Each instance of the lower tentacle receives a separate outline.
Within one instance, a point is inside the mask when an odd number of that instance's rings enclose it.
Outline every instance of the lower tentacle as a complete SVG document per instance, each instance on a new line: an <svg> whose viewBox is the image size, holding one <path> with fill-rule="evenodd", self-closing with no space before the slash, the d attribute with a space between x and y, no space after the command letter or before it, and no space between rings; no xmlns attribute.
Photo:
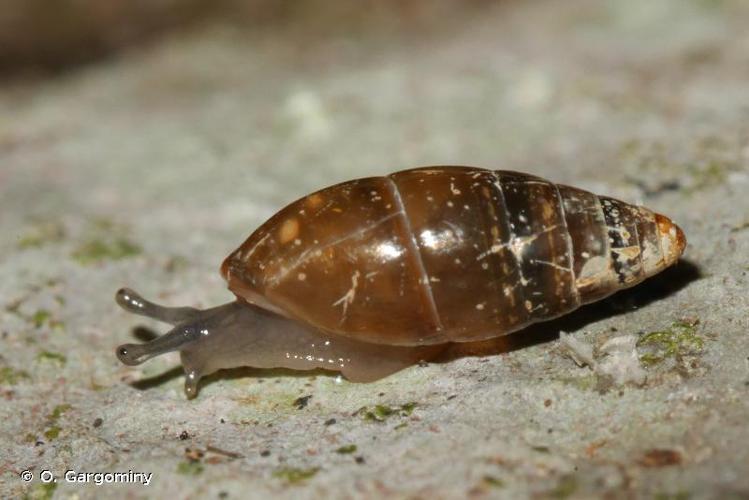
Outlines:
<svg viewBox="0 0 749 500"><path fill-rule="evenodd" d="M150 342L143 344L124 344L119 346L116 350L117 357L123 363L131 366L140 364L157 355L182 349L188 344L198 339L200 335L200 329L193 325L180 325Z"/></svg>

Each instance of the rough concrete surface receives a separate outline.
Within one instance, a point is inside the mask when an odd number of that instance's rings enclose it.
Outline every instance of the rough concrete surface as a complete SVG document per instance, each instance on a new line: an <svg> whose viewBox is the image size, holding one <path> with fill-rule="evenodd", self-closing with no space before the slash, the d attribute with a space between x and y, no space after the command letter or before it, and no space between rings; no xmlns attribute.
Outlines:
<svg viewBox="0 0 749 500"><path fill-rule="evenodd" d="M743 0L571 1L480 3L464 14L413 29L374 30L361 35L344 29L306 31L300 27L244 33L215 24L45 82L0 88L0 496L43 498L198 498L376 498L534 497L545 498L749 498L749 196L749 4ZM553 322L398 374L372 384L352 384L322 373L236 370L209 377L196 400L185 400L177 355L164 356L134 368L121 365L114 356L114 346L145 335L137 326L163 333L164 325L136 318L115 307L113 292L125 284L162 303L205 307L232 299L216 270L224 256L279 207L308 192L336 181L426 164L466 164L525 171L648 206L679 221L690 240L685 262L635 288ZM75 484L61 478L67 469L83 472L153 472L150 486ZM42 485L40 471L53 470L59 482ZM33 471L33 483L20 480L23 470Z"/></svg>

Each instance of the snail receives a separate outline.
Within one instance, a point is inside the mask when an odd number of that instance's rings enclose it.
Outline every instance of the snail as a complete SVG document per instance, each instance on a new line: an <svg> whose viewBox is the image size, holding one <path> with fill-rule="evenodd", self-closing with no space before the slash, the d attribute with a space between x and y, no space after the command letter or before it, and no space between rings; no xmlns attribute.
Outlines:
<svg viewBox="0 0 749 500"><path fill-rule="evenodd" d="M683 231L668 218L641 207L527 174L470 167L445 166L410 169L388 175L348 181L317 191L286 206L263 224L223 261L221 273L236 296L235 302L204 310L187 307L165 307L149 302L128 288L117 291L116 300L124 309L174 325L171 331L147 343L120 345L115 352L122 363L136 365L164 352L179 351L186 376L185 394L196 397L200 378L220 369L244 366L306 370L320 368L337 371L351 381L373 381L433 356L450 343L480 341L517 331L535 322L549 320L638 283L677 262L687 244Z"/></svg>

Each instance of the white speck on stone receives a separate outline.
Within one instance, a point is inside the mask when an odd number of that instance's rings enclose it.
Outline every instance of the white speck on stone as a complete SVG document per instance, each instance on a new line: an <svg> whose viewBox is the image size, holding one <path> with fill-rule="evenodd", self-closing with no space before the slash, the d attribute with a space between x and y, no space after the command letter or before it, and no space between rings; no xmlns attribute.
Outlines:
<svg viewBox="0 0 749 500"><path fill-rule="evenodd" d="M560 343L564 351L577 365L581 367L586 365L592 367L596 365L593 357L593 345L578 339L573 336L562 331L560 331Z"/></svg>
<svg viewBox="0 0 749 500"><path fill-rule="evenodd" d="M640 363L636 345L638 338L636 335L630 334L616 337L610 339L601 346L600 351L604 356L602 360L596 366L595 371L600 375L607 375L611 377L616 385L623 385L628 384L641 385L645 382L647 375Z"/></svg>

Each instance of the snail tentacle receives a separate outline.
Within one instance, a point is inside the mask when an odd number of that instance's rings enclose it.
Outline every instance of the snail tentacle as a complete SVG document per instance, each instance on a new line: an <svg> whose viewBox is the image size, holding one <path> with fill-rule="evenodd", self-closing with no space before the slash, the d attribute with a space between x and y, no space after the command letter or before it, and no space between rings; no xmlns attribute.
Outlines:
<svg viewBox="0 0 749 500"><path fill-rule="evenodd" d="M128 288L121 288L116 292L115 297L116 302L126 311L143 316L174 325L193 320L202 314L200 310L192 307L167 307L156 304L145 299L139 294L133 290Z"/></svg>

